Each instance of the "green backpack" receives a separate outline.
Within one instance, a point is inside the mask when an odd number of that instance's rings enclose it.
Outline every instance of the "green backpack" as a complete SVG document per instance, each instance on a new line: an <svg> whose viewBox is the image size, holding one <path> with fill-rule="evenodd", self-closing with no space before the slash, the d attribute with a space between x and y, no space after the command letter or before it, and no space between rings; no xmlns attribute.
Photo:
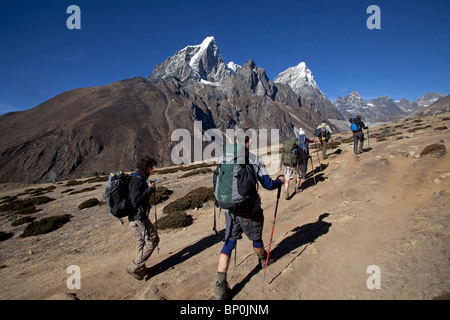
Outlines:
<svg viewBox="0 0 450 320"><path fill-rule="evenodd" d="M243 145L233 144L224 145L223 155L213 175L214 192L217 206L224 209L232 209L244 201L255 197L257 193L257 177L255 171L254 173L253 165L249 164L248 155Z"/></svg>
<svg viewBox="0 0 450 320"><path fill-rule="evenodd" d="M297 151L298 146L297 141L298 141L296 136L295 138L288 140L283 143L282 152L282 163L286 166L296 166L298 163L300 159L299 160L299 155Z"/></svg>

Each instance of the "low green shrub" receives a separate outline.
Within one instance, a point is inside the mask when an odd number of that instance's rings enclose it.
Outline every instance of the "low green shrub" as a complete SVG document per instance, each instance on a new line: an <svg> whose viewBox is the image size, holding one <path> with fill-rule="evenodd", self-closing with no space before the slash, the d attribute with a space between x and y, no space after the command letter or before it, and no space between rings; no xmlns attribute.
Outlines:
<svg viewBox="0 0 450 320"><path fill-rule="evenodd" d="M80 190L70 192L69 195L78 194L86 192L88 192L96 190L96 187L94 186L92 187L90 187L84 188Z"/></svg>
<svg viewBox="0 0 450 320"><path fill-rule="evenodd" d="M37 197L30 197L23 199L14 199L0 206L0 212L15 211L20 214L26 214L36 212L35 205L39 205L47 203L56 200L46 196L39 196Z"/></svg>
<svg viewBox="0 0 450 320"><path fill-rule="evenodd" d="M156 199L156 204L163 202L169 198L169 196L174 192L166 187L157 187L156 189L156 193L151 195L150 196L150 205L154 205Z"/></svg>
<svg viewBox="0 0 450 320"><path fill-rule="evenodd" d="M100 203L98 199L94 198L91 198L81 203L78 207L79 210L81 210L92 207L96 206Z"/></svg>
<svg viewBox="0 0 450 320"><path fill-rule="evenodd" d="M38 235L48 233L58 229L66 223L70 221L71 215L67 214L56 216L44 218L38 221L34 221L27 225L22 235L20 235L21 238Z"/></svg>
<svg viewBox="0 0 450 320"><path fill-rule="evenodd" d="M0 231L0 242L4 241L12 237L13 235L13 233L8 232Z"/></svg>
<svg viewBox="0 0 450 320"><path fill-rule="evenodd" d="M193 223L193 219L191 215L186 214L186 213L181 211L177 211L169 214L159 219L158 220L157 228L162 230L169 229L173 229L186 227L192 224Z"/></svg>
<svg viewBox="0 0 450 320"><path fill-rule="evenodd" d="M215 200L213 187L207 188L209 187L201 187L191 191L183 197L180 198L170 203L164 207L163 212L165 213L169 213L202 207L204 202Z"/></svg>
<svg viewBox="0 0 450 320"><path fill-rule="evenodd" d="M27 223L32 222L36 219L34 217L26 216L27 217L22 217L13 221L11 224L11 226L18 226Z"/></svg>
<svg viewBox="0 0 450 320"><path fill-rule="evenodd" d="M428 155L432 155L437 157L441 157L446 153L446 149L445 145L436 143L434 144L426 146L422 151L421 150L420 156Z"/></svg>

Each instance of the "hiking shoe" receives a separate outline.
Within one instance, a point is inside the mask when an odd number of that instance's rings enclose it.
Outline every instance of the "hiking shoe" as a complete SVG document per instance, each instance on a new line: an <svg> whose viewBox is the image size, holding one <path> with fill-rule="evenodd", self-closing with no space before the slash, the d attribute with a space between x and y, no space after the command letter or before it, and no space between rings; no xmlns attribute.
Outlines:
<svg viewBox="0 0 450 320"><path fill-rule="evenodd" d="M126 268L126 272L131 275L131 276L137 280L142 281L145 277L145 275L143 273L135 271L131 271L131 270L128 265Z"/></svg>
<svg viewBox="0 0 450 320"><path fill-rule="evenodd" d="M289 198L289 191L287 190L285 190L285 199L288 200Z"/></svg>
<svg viewBox="0 0 450 320"><path fill-rule="evenodd" d="M300 193L302 191L300 187L301 186L296 186L295 189L295 193Z"/></svg>
<svg viewBox="0 0 450 320"><path fill-rule="evenodd" d="M266 251L263 257L258 256L258 260L259 264L260 265L262 269L264 269L266 265L267 256L267 252ZM276 256L272 253L270 256L268 261L267 264L270 265L276 261L277 260Z"/></svg>
<svg viewBox="0 0 450 320"><path fill-rule="evenodd" d="M231 290L228 285L227 281L226 280L221 282L216 282L215 289L215 300L226 300L230 298L231 294Z"/></svg>

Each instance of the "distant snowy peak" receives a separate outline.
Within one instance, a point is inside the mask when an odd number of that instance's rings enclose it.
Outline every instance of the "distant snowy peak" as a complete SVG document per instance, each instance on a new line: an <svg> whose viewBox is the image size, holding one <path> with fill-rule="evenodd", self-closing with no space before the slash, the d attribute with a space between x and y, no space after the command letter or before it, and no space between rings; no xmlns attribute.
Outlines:
<svg viewBox="0 0 450 320"><path fill-rule="evenodd" d="M305 62L301 62L296 66L289 68L281 73L275 78L274 83L278 83L285 84L289 85L296 94L302 97L302 99L318 99L322 100L331 105L331 101L324 95L318 86L310 69L306 66Z"/></svg>
<svg viewBox="0 0 450 320"><path fill-rule="evenodd" d="M189 81L200 82L204 79L203 83L218 82L224 81L233 75L233 71L229 68L220 54L215 38L211 36L204 39L202 43L198 45L190 45L177 52L172 56L168 58L162 63L157 65L151 74L150 79L159 80L159 79L176 78L182 81Z"/></svg>
<svg viewBox="0 0 450 320"><path fill-rule="evenodd" d="M413 101L414 105L415 103L419 108L421 107L425 107L429 106L435 102L439 99L448 95L446 94L432 92L428 92L423 96Z"/></svg>
<svg viewBox="0 0 450 320"><path fill-rule="evenodd" d="M429 106L441 98L447 96L447 94L436 93L432 92L428 92L423 96L413 101L410 101L405 98L403 98L399 101L395 101L395 103L399 108L405 112L409 113L419 108L423 107L427 107Z"/></svg>
<svg viewBox="0 0 450 320"><path fill-rule="evenodd" d="M281 73L275 78L274 83L281 83L290 85L294 92L298 93L306 87L311 87L319 90L319 89L310 69L306 66L305 62L301 62L296 66L289 68Z"/></svg>

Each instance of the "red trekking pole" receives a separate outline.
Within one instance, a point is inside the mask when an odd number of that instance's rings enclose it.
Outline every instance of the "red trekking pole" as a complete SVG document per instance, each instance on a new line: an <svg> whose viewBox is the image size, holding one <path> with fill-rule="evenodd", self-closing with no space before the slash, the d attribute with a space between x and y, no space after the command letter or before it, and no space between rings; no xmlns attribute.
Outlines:
<svg viewBox="0 0 450 320"><path fill-rule="evenodd" d="M264 273L264 277L263 282L265 279L265 277L268 264L271 246L272 241L273 237L274 229L276 221L277 210L281 192L282 185L281 184L278 188L276 205L275 210L273 221L273 224L270 239L268 251L267 256Z"/></svg>

